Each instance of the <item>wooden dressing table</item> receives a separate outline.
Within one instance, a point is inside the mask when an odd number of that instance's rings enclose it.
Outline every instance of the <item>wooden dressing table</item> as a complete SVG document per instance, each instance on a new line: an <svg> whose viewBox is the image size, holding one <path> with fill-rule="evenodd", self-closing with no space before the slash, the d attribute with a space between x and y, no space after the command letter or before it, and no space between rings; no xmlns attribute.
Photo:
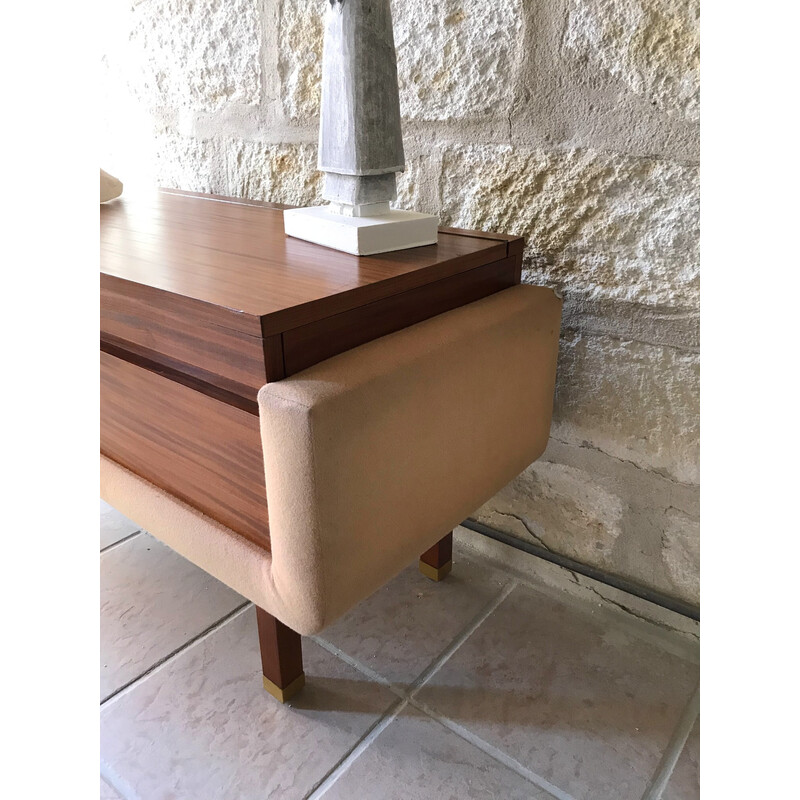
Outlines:
<svg viewBox="0 0 800 800"><path fill-rule="evenodd" d="M269 519L256 394L265 383L280 380L344 351L520 283L523 240L517 237L441 228L438 244L371 257L353 256L285 236L280 205L162 189L146 197L122 197L101 208L101 454L266 550L270 548ZM259 608L259 626L265 675L285 700L302 675L299 635ZM422 556L430 578L439 579L450 569L450 535Z"/></svg>

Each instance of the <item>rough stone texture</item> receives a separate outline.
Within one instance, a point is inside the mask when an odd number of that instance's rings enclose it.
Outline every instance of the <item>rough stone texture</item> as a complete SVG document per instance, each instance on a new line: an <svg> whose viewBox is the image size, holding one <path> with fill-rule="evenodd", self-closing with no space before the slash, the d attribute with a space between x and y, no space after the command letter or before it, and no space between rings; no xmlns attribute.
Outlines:
<svg viewBox="0 0 800 800"><path fill-rule="evenodd" d="M423 213L438 214L438 206L434 203L425 202L426 188L430 188L430 176L436 167L428 155L413 153L406 153L406 166L404 172L397 174L397 200L391 205L403 209L411 209Z"/></svg>
<svg viewBox="0 0 800 800"><path fill-rule="evenodd" d="M576 289L591 298L613 298L649 304L697 306L699 290L699 196L697 167L651 158L637 158L588 150L532 151L509 147L470 146L445 149L443 157L441 184L442 217L446 225L523 234L527 241L525 265L529 282L553 284L563 290Z"/></svg>
<svg viewBox="0 0 800 800"><path fill-rule="evenodd" d="M696 485L680 484L626 462L621 462L592 447L564 443L552 438L545 454L473 515L479 521L527 541L627 578L693 604L699 603L698 545L699 491Z"/></svg>
<svg viewBox="0 0 800 800"><path fill-rule="evenodd" d="M424 0L406 0L393 3L393 8L402 112L407 119L441 120L466 119L482 115L504 115L509 107L510 94L497 91L497 75L507 80L516 73L521 45L522 0L504 0L498 3L469 0L445 0L435 3Z"/></svg>
<svg viewBox="0 0 800 800"><path fill-rule="evenodd" d="M555 286L565 293L565 307L552 440L544 456L478 513L489 524L691 602L698 602L699 552L698 518L698 239L698 1L690 0L547 0L542 3L398 0L393 3L407 170L398 176L398 206L439 215L442 224L526 235L524 281ZM144 0L104 10L101 167L120 177L128 192L134 178L146 174L162 185L306 205L321 202L321 176L316 168L322 23L328 0Z"/></svg>
<svg viewBox="0 0 800 800"><path fill-rule="evenodd" d="M142 102L152 106L190 107L194 110L216 110L228 103L254 104L259 101L261 72L259 55L260 31L258 4L244 0L148 0L132 6L131 19L128 77Z"/></svg>
<svg viewBox="0 0 800 800"><path fill-rule="evenodd" d="M322 202L323 175L316 169L317 149L315 145L278 145L268 146L256 143L239 141L229 144L227 155L230 195L300 206L317 205Z"/></svg>
<svg viewBox="0 0 800 800"><path fill-rule="evenodd" d="M321 70L324 15L327 3L304 0L282 0L280 5L279 48L279 66L281 82L281 96L285 113L292 120L314 117L319 113L321 94Z"/></svg>
<svg viewBox="0 0 800 800"><path fill-rule="evenodd" d="M166 188L176 188L191 191L226 194L227 179L222 149L218 142L201 140L176 134L167 134L156 138L155 173L155 182L160 186Z"/></svg>
<svg viewBox="0 0 800 800"><path fill-rule="evenodd" d="M700 559L700 540L699 519L677 508L670 506L664 510L664 530L662 536L662 556L669 580L679 595L699 605L700 586L697 567Z"/></svg>
<svg viewBox="0 0 800 800"><path fill-rule="evenodd" d="M608 568L613 566L613 549L621 531L621 524L625 510L621 498L602 486L587 472L570 466L541 460L536 462L481 509L475 516L480 520L540 545L581 561Z"/></svg>
<svg viewBox="0 0 800 800"><path fill-rule="evenodd" d="M699 433L699 365L696 353L603 336L592 336L569 332L561 337L552 436L576 444L587 443L622 461L630 461L640 467L684 483L698 483Z"/></svg>
<svg viewBox="0 0 800 800"><path fill-rule="evenodd" d="M570 0L563 46L565 57L575 61L582 72L590 72L598 69L623 82L625 86L668 114L680 114L692 120L699 119L699 0L574 0Z"/></svg>
<svg viewBox="0 0 800 800"><path fill-rule="evenodd" d="M483 3L454 0L432 3L420 0L392 3L402 114L407 119L442 120L463 119L486 114L506 114L510 96L496 91L494 76L513 74L517 68L522 22L522 0L506 0L501 3ZM285 113L292 119L314 118L319 112L323 19L326 3L303 0L282 0L281 9L279 64Z"/></svg>
<svg viewBox="0 0 800 800"><path fill-rule="evenodd" d="M573 330L585 333L606 335L697 352L699 348L699 310L695 308L644 305L608 300L592 300L571 291L565 299L562 315L562 331Z"/></svg>

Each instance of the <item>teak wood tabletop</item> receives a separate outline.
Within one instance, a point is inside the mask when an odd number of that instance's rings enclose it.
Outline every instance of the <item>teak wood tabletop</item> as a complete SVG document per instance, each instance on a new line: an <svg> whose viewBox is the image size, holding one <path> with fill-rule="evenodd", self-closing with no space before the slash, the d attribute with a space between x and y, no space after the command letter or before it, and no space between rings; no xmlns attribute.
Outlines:
<svg viewBox="0 0 800 800"><path fill-rule="evenodd" d="M438 244L373 256L355 256L285 236L280 205L236 199L162 191L142 200L125 198L101 208L101 269L104 274L210 304L221 324L242 332L260 336L275 333L507 257L513 237L442 230Z"/></svg>
<svg viewBox="0 0 800 800"><path fill-rule="evenodd" d="M282 205L161 189L145 196L124 196L101 207L101 450L105 455L264 547L269 547L267 515L256 396L263 383L278 380L346 350L521 282L522 238L498 234L440 228L438 244L367 257L347 254L284 235Z"/></svg>

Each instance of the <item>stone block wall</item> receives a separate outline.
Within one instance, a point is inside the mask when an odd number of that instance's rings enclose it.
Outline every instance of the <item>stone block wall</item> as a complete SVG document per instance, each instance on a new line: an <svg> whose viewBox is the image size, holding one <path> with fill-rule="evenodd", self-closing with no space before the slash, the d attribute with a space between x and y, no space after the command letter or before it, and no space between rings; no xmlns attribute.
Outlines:
<svg viewBox="0 0 800 800"><path fill-rule="evenodd" d="M699 361L699 197L699 0L392 0L408 169L399 181L399 206L440 215L441 224L525 235L524 281L557 287L566 297L552 440L543 458L478 511L475 517L489 525L693 603L699 603L698 459ZM316 166L322 21L328 0L116 0L107 11L101 94L105 123L101 138L101 164L128 183L145 179L166 186L303 205L320 202L321 181Z"/></svg>

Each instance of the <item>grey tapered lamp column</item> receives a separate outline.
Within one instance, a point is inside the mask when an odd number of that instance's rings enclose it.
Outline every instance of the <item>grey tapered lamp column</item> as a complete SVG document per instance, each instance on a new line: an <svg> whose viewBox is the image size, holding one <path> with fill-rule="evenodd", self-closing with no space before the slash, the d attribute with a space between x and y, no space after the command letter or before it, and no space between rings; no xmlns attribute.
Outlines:
<svg viewBox="0 0 800 800"><path fill-rule="evenodd" d="M325 0L327 6L322 69L322 97L318 165L325 174L323 197L330 205L284 211L285 234L358 255L368 255L436 243L438 220L435 216L390 208L389 203L396 198L396 173L405 169L401 126L395 49L389 0Z"/></svg>

